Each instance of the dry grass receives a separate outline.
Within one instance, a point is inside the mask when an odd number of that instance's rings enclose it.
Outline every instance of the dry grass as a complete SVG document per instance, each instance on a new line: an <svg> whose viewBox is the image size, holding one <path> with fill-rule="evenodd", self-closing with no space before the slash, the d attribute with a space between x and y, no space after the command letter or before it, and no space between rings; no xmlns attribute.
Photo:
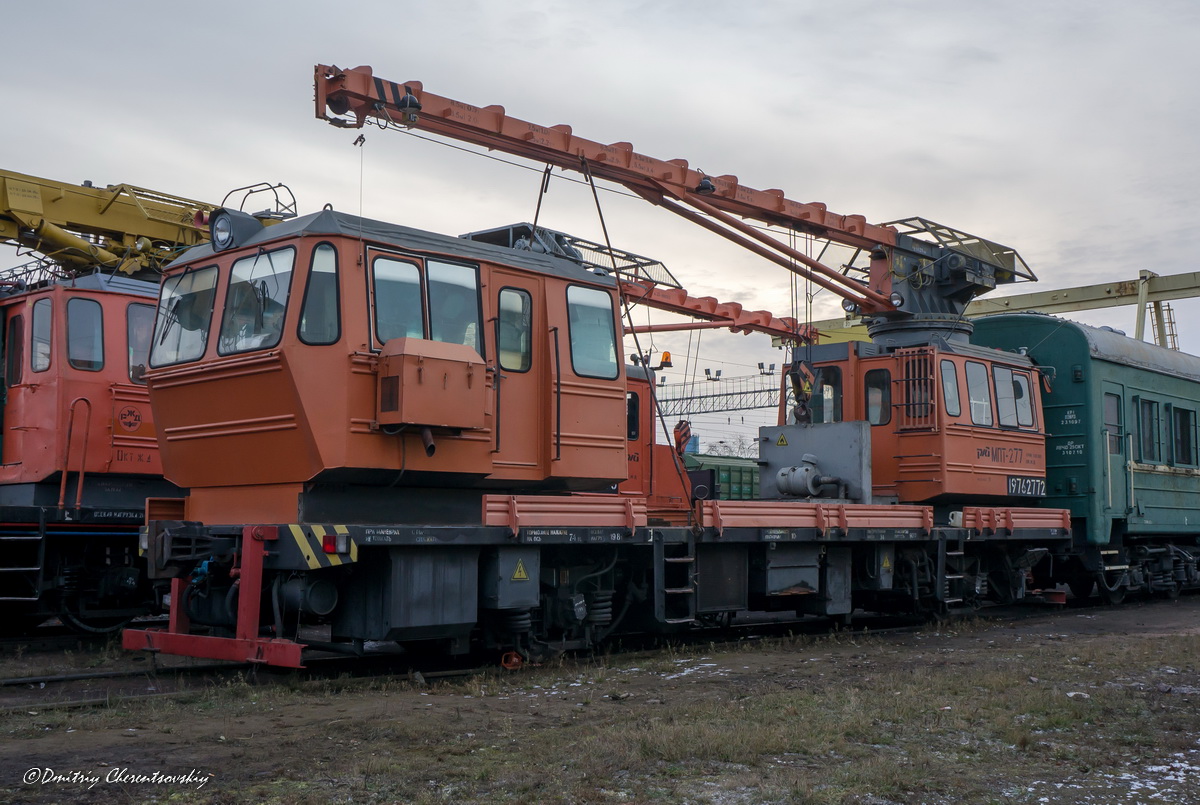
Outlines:
<svg viewBox="0 0 1200 805"><path fill-rule="evenodd" d="M1197 749L1200 724L1196 637L1014 637L988 624L962 624L952 633L929 632L902 640L844 635L700 654L679 650L635 658L611 658L584 667L567 664L416 688L405 680L359 683L328 681L265 687L236 682L208 690L199 699L0 720L5 740L33 740L47 730L114 731L129 722L171 737L183 728L198 753L208 748L238 782L200 793L176 792L172 801L281 802L789 803L883 805L887 803L1038 803L1040 786L1082 781L1099 786L1150 761ZM1095 799L1083 788L1058 791L1052 802L1137 802Z"/></svg>

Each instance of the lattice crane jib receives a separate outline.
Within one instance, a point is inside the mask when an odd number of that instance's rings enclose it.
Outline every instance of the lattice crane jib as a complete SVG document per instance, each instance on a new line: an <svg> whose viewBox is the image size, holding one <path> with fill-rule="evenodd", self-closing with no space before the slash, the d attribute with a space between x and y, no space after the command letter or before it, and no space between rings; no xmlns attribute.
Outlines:
<svg viewBox="0 0 1200 805"><path fill-rule="evenodd" d="M1035 278L1015 250L923 218L912 218L883 225L869 224L864 216L832 213L824 204L794 202L777 189L759 190L745 186L734 175L710 175L692 168L684 159L661 160L638 153L629 142L605 144L578 137L568 125L543 126L508 116L502 106L478 107L428 92L419 81L395 82L376 77L368 65L350 69L318 64L315 69L315 115L337 126L355 128L371 123L387 128L412 128L566 169L577 170L617 184L796 273L843 299L843 308L875 318L879 332L908 330L910 339L932 331L960 329L961 312L973 298L1002 284ZM809 235L851 248L869 259L865 282L824 264L750 223L746 219Z"/></svg>

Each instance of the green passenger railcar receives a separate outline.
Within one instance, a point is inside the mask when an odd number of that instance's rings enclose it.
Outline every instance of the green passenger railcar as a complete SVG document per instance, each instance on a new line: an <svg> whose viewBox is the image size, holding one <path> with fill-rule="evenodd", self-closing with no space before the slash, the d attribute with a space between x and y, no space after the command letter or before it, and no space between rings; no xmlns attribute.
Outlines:
<svg viewBox="0 0 1200 805"><path fill-rule="evenodd" d="M1026 313L988 317L975 321L974 343L1028 354L1044 373L1043 396L1047 435L1047 487L1043 505L1071 510L1080 567L1070 571L1075 584L1090 587L1091 577L1102 581L1101 592L1111 599L1138 587L1172 594L1194 574L1197 537L1200 532L1200 460L1197 437L1197 414L1200 409L1200 358L1133 339L1109 328L1096 328L1042 314Z"/></svg>

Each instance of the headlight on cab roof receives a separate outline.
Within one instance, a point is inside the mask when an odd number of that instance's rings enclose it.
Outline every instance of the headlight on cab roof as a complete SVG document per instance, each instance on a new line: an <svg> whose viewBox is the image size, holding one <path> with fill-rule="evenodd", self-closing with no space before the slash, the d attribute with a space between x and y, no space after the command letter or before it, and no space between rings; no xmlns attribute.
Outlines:
<svg viewBox="0 0 1200 805"><path fill-rule="evenodd" d="M239 210L222 208L213 212L209 219L210 237L214 251L223 251L243 245L263 228L263 224L255 217Z"/></svg>

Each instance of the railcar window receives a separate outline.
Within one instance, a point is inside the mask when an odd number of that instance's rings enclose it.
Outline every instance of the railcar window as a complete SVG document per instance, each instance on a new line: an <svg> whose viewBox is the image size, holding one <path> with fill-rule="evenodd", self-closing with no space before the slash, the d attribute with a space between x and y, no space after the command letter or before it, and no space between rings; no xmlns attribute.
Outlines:
<svg viewBox="0 0 1200 805"><path fill-rule="evenodd" d="M972 422L977 425L992 426L993 422L992 407L987 368L984 364L968 360L966 364L966 374L969 410Z"/></svg>
<svg viewBox="0 0 1200 805"><path fill-rule="evenodd" d="M409 337L420 338L424 336L423 305L420 284L420 275L417 266L409 262L380 257L374 261L374 297L376 324L376 335L381 343L391 339Z"/></svg>
<svg viewBox="0 0 1200 805"><path fill-rule="evenodd" d="M31 369L35 372L42 372L48 370L51 364L52 315L52 300L43 298L36 301L33 307L32 318L31 359Z"/></svg>
<svg viewBox="0 0 1200 805"><path fill-rule="evenodd" d="M198 359L204 355L210 328L218 273L216 265L188 271L165 279L161 288L156 317L156 327L151 347L150 362L151 367L165 366Z"/></svg>
<svg viewBox="0 0 1200 805"><path fill-rule="evenodd" d="M528 371L531 366L532 305L530 295L522 290L510 288L500 290L497 346L501 368L511 371L522 372Z"/></svg>
<svg viewBox="0 0 1200 805"><path fill-rule="evenodd" d="M868 422L873 425L883 425L890 423L891 413L891 383L890 372L885 369L875 369L867 372L864 377L864 385Z"/></svg>
<svg viewBox="0 0 1200 805"><path fill-rule="evenodd" d="M947 415L956 417L961 415L961 409L957 376L956 366L952 361L942 360L940 366L945 411Z"/></svg>
<svg viewBox="0 0 1200 805"><path fill-rule="evenodd" d="M127 307L127 330L128 376L132 382L144 385L146 382L144 378L149 356L154 319L154 306L134 303Z"/></svg>
<svg viewBox="0 0 1200 805"><path fill-rule="evenodd" d="M74 368L89 371L100 371L104 365L103 326L103 312L100 303L95 300L76 297L69 299L66 306L67 312L67 344L68 362Z"/></svg>
<svg viewBox="0 0 1200 805"><path fill-rule="evenodd" d="M323 243L314 248L309 276L301 311L298 336L303 343L313 345L323 345L335 343L340 338L340 295L336 249L331 244Z"/></svg>
<svg viewBox="0 0 1200 805"><path fill-rule="evenodd" d="M1104 430L1106 436L1108 453L1112 455L1118 455L1122 454L1121 435L1121 399L1119 395L1106 393L1103 400Z"/></svg>
<svg viewBox="0 0 1200 805"><path fill-rule="evenodd" d="M1022 427L1033 427L1035 423L1032 400L1030 376L1024 373L1013 373L1014 394L1015 394L1018 425Z"/></svg>
<svg viewBox="0 0 1200 805"><path fill-rule="evenodd" d="M1016 397L1012 370L1006 367L993 365L993 374L998 422L1001 427L1016 428L1018 423Z"/></svg>
<svg viewBox="0 0 1200 805"><path fill-rule="evenodd" d="M218 342L218 354L225 355L277 346L281 338L293 272L295 249L290 247L273 251L261 251L252 256L240 259L232 265Z"/></svg>
<svg viewBox="0 0 1200 805"><path fill-rule="evenodd" d="M430 330L431 340L472 346L482 356L478 271L474 267L442 263L431 260L427 262L426 276L428 287Z"/></svg>
<svg viewBox="0 0 1200 805"><path fill-rule="evenodd" d="M1146 462L1156 462L1160 460L1159 413L1159 407L1157 401L1141 400L1139 404L1139 436L1140 460Z"/></svg>
<svg viewBox="0 0 1200 805"><path fill-rule="evenodd" d="M21 382L23 371L23 352L24 328L23 315L14 315L9 321L7 336L5 344L6 353L5 358L5 378L6 386L11 388Z"/></svg>
<svg viewBox="0 0 1200 805"><path fill-rule="evenodd" d="M843 394L841 369L836 366L822 366L814 370L815 377L813 395L809 402L812 423L817 424L838 422L842 421L842 404Z"/></svg>
<svg viewBox="0 0 1200 805"><path fill-rule="evenodd" d="M1173 421L1175 457L1175 464L1192 465L1197 464L1195 433L1196 416L1194 410L1184 409L1176 407L1173 411Z"/></svg>
<svg viewBox="0 0 1200 805"><path fill-rule="evenodd" d="M616 379L620 371L617 361L612 299L609 293L599 289L580 286L570 286L567 290L569 333L572 367L576 375L604 379Z"/></svg>

